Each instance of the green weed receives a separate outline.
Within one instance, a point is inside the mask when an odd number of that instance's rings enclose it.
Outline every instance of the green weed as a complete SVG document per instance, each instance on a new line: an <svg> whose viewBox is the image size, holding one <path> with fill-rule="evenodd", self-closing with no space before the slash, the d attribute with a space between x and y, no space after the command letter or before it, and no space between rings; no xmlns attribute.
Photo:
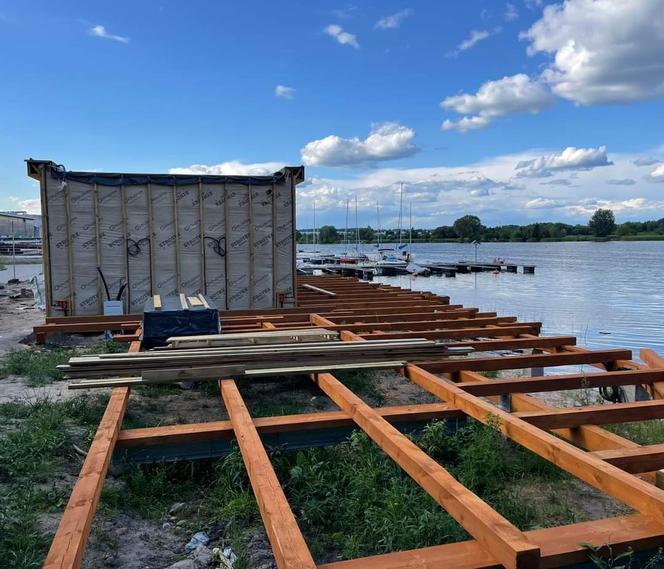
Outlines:
<svg viewBox="0 0 664 569"><path fill-rule="evenodd" d="M30 385L37 386L46 384L61 380L63 376L62 372L57 369L57 365L66 364L70 357L96 353L114 353L128 350L126 344L111 341L107 341L95 346L85 349L65 348L53 345L10 352L6 354L0 363L0 377L4 377L10 374L24 376L29 379Z"/></svg>

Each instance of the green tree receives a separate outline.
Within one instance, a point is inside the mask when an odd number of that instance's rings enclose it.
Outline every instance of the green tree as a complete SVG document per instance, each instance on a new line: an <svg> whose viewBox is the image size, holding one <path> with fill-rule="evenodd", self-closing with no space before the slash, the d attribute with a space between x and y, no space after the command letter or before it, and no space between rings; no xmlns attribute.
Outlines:
<svg viewBox="0 0 664 569"><path fill-rule="evenodd" d="M365 228L359 228L359 236L361 241L366 242L372 242L375 238L375 233L373 229L369 226Z"/></svg>
<svg viewBox="0 0 664 569"><path fill-rule="evenodd" d="M468 240L479 239L484 229L478 216L470 215L465 215L454 222L453 227L454 231L460 238Z"/></svg>
<svg viewBox="0 0 664 569"><path fill-rule="evenodd" d="M613 211L609 209L602 209L600 208L595 211L588 224L589 228L594 235L600 237L605 237L613 233L615 229L615 217Z"/></svg>
<svg viewBox="0 0 664 569"><path fill-rule="evenodd" d="M334 226L328 225L323 225L318 231L318 236L320 244L327 244L336 243L338 239L338 234L337 230Z"/></svg>

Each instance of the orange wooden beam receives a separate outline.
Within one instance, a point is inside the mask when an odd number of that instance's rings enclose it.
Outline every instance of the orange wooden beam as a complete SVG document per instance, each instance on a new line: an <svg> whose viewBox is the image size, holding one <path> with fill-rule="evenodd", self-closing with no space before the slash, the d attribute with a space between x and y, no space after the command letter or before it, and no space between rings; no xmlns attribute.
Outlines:
<svg viewBox="0 0 664 569"><path fill-rule="evenodd" d="M307 546L276 475L250 415L233 380L221 380L219 383L223 399L231 421L236 437L270 542L279 569L316 569L316 565Z"/></svg>

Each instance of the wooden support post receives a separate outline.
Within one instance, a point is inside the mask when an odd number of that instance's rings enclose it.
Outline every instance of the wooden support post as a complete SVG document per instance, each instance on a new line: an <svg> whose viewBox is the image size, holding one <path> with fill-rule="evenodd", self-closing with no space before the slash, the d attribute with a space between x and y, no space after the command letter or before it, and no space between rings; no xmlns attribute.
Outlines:
<svg viewBox="0 0 664 569"><path fill-rule="evenodd" d="M322 390L365 431L370 438L382 449L458 522L498 561L507 568L530 567L539 567L540 549L527 540L522 532L454 478L440 465L384 419L331 374L323 373L313 377Z"/></svg>
<svg viewBox="0 0 664 569"><path fill-rule="evenodd" d="M660 522L664 522L664 492L642 480L619 469L533 425L500 409L488 402L467 393L452 383L448 382L417 366L409 364L406 368L406 375L417 384L477 420L486 424L493 416L499 421L499 430L511 439L589 484Z"/></svg>
<svg viewBox="0 0 664 569"><path fill-rule="evenodd" d="M251 417L233 380L221 380L219 383L222 395L250 480L272 548L279 569L315 569L316 565L306 544L268 457Z"/></svg>

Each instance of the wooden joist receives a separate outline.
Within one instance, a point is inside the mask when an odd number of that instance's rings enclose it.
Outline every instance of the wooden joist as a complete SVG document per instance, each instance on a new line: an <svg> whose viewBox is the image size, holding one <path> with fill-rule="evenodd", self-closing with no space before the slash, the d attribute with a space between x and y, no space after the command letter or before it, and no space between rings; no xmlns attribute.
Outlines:
<svg viewBox="0 0 664 569"><path fill-rule="evenodd" d="M584 352L563 352L547 354L517 355L492 358L468 358L460 360L454 360L431 362L425 361L417 362L420 367L429 371L437 373L443 373L458 372L468 368L474 371L494 371L499 370L588 364L595 363L606 363L622 359L631 359L631 351L623 349L607 349Z"/></svg>
<svg viewBox="0 0 664 569"><path fill-rule="evenodd" d="M44 569L78 569L81 565L83 556L103 485L120 429L130 394L129 388L114 389L82 467L44 563ZM130 345L130 350L136 353L140 348L140 342Z"/></svg>
<svg viewBox="0 0 664 569"><path fill-rule="evenodd" d="M533 530L525 532L527 539L541 549L541 569L579 565L588 566L588 549L582 544L589 543L602 549L601 554L606 558L611 558L630 549L638 550L655 549L664 545L663 529L661 525L640 514L578 523L563 526ZM470 569L502 569L475 540L454 543L322 564L317 569Z"/></svg>
<svg viewBox="0 0 664 569"><path fill-rule="evenodd" d="M664 370L628 370L599 373L582 373L539 376L502 378L489 381L484 380L467 382L459 385L463 390L477 396L488 396L515 393L531 393L593 388L628 385L640 385L664 380Z"/></svg>
<svg viewBox="0 0 664 569"><path fill-rule="evenodd" d="M136 448L146 446L188 443L228 438L234 435L229 421L210 422L130 429L121 431L116 446L123 448ZM352 427L355 423L345 411L323 411L313 413L257 418L253 419L254 424L260 435L310 430L320 430ZM375 409L376 413L391 423L428 421L460 418L464 414L443 403L433 403L383 407Z"/></svg>
<svg viewBox="0 0 664 569"><path fill-rule="evenodd" d="M450 475L445 469L379 415L331 374L324 373L315 375L314 380L321 389L364 430L371 439L379 446L481 544L495 560L510 568L539 566L539 548L530 543L518 529Z"/></svg>
<svg viewBox="0 0 664 569"><path fill-rule="evenodd" d="M551 410L522 412L514 413L514 415L523 419L529 423L543 429L573 428L582 425L598 425L613 424L664 418L664 401L646 401L566 408Z"/></svg>
<svg viewBox="0 0 664 569"><path fill-rule="evenodd" d="M290 507L247 409L233 380L223 380L219 382L222 395L246 468L272 548L279 569L316 569L316 565L303 537Z"/></svg>
<svg viewBox="0 0 664 569"><path fill-rule="evenodd" d="M465 392L453 383L445 381L431 373L410 363L406 368L407 377L451 405L460 409L475 419L484 423L498 421L498 429L514 441L598 489L664 524L664 492L648 483L629 474L533 425L499 408L484 400Z"/></svg>

